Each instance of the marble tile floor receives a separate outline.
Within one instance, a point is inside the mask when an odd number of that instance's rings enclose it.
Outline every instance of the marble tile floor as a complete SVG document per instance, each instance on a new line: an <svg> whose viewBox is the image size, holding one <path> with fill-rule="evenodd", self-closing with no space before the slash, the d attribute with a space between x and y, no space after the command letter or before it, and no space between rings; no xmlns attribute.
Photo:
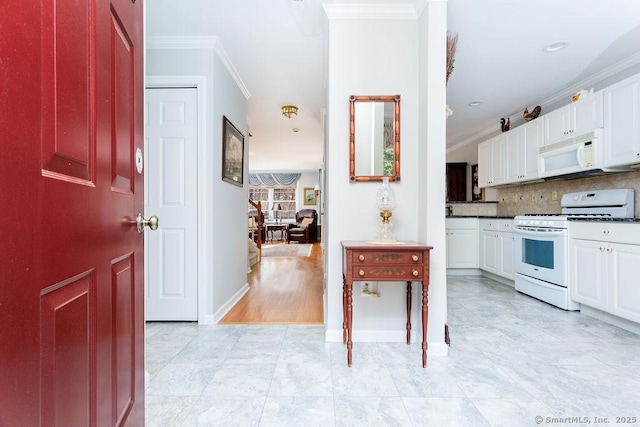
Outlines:
<svg viewBox="0 0 640 427"><path fill-rule="evenodd" d="M219 325L201 326L191 323L147 323L146 367L151 376L146 391L146 426L466 426L609 425L640 425L640 336L579 313L564 311L518 293L511 287L481 277L448 277L448 313L451 341L448 357L431 357L426 369L421 368L419 344L385 343L354 343L353 368L346 367L346 349L342 344L324 342L324 325Z"/></svg>

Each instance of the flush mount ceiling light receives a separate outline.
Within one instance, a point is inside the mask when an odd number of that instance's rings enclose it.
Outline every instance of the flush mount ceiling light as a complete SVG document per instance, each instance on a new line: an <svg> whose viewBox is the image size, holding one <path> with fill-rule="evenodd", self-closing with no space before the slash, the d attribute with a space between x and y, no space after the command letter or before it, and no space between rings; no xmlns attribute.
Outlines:
<svg viewBox="0 0 640 427"><path fill-rule="evenodd" d="M477 101L473 101L468 103L468 106L474 107L479 106L483 104L483 101L479 101L479 100Z"/></svg>
<svg viewBox="0 0 640 427"><path fill-rule="evenodd" d="M569 42L565 40L560 40L562 41L557 41L550 44L544 47L542 50L547 53L551 53L556 52L563 49L568 46Z"/></svg>
<svg viewBox="0 0 640 427"><path fill-rule="evenodd" d="M298 107L293 105L285 105L281 107L282 113L284 116L290 119L292 116L296 116L298 112Z"/></svg>

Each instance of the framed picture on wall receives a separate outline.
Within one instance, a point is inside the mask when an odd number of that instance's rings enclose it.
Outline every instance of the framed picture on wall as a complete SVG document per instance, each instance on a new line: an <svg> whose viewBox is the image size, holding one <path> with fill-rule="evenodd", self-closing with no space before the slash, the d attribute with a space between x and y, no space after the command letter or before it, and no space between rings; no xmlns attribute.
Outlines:
<svg viewBox="0 0 640 427"><path fill-rule="evenodd" d="M222 180L241 187L243 184L244 145L244 137L236 127L223 115L222 165Z"/></svg>
<svg viewBox="0 0 640 427"><path fill-rule="evenodd" d="M471 186L472 190L471 199L473 201L480 201L484 200L484 189L479 187L478 174L478 164L470 165L471 171Z"/></svg>
<svg viewBox="0 0 640 427"><path fill-rule="evenodd" d="M304 205L316 205L317 203L316 198L316 194L315 189L311 187L308 187L303 189Z"/></svg>

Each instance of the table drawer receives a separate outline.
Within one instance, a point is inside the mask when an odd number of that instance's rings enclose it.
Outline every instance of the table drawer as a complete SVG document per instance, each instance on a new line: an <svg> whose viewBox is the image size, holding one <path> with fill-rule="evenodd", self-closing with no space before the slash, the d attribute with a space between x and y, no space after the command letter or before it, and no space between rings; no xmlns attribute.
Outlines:
<svg viewBox="0 0 640 427"><path fill-rule="evenodd" d="M377 281L419 281L423 280L423 265L400 265L389 267L391 266L374 266L370 265L362 266L354 266L353 275L353 281L360 281L366 280Z"/></svg>
<svg viewBox="0 0 640 427"><path fill-rule="evenodd" d="M354 268L360 265L385 264L385 265L392 264L412 264L421 265L423 262L423 253L410 251L388 253L376 251L353 251L353 262Z"/></svg>

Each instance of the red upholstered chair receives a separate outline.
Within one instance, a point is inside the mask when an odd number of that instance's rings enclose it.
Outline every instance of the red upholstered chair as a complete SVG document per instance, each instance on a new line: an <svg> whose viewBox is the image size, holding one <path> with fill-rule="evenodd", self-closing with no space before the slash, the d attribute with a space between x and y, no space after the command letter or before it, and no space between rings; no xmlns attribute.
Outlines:
<svg viewBox="0 0 640 427"><path fill-rule="evenodd" d="M290 225L287 231L287 242L296 241L302 243L311 243L316 241L317 231L317 211L313 209L302 209L296 213L296 224L290 224Z"/></svg>

